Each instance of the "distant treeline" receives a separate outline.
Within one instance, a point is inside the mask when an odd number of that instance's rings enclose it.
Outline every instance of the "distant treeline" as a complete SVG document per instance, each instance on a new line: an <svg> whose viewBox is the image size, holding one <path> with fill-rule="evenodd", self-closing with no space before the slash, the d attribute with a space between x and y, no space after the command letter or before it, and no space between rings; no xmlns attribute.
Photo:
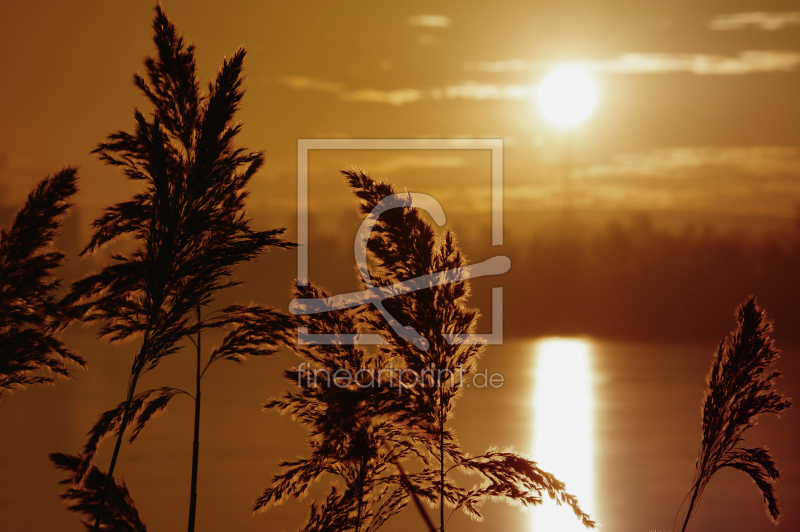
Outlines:
<svg viewBox="0 0 800 532"><path fill-rule="evenodd" d="M800 223L796 229L766 233L725 232L694 226L678 231L657 228L645 215L628 222L612 222L599 229L569 228L542 230L529 237L511 234L503 247L475 250L474 242L462 242L474 250L467 256L471 261L501 253L512 258L512 268L506 275L474 280L472 301L484 316L479 325L480 332L491 332L491 286L504 286L504 331L507 336L588 335L600 338L676 342L719 339L730 330L731 309L751 294L756 295L776 324L776 337L782 342L800 342ZM293 279L296 275L296 256L294 251L270 255L238 274L249 288L231 299L255 299L288 308ZM317 238L311 232L309 272L335 293L352 290L356 286L352 242L347 234ZM65 276L69 282L98 266L96 257L81 262L76 257L81 234L89 230L77 207L67 220L56 245L67 255ZM262 271L270 270L270 283L264 282Z"/></svg>
<svg viewBox="0 0 800 532"><path fill-rule="evenodd" d="M566 230L549 232L531 239L517 257L504 283L506 296L504 323L508 335L584 334L608 338L667 341L720 339L730 328L730 309L750 294L756 295L775 321L777 337L783 342L800 341L800 230L758 235L739 233L722 233L691 227L679 233L654 229L648 218L643 217L630 224L613 223L598 231L588 233Z"/></svg>
<svg viewBox="0 0 800 532"><path fill-rule="evenodd" d="M499 254L511 257L511 270L503 276L474 279L470 303L480 308L479 332L491 332L491 286L504 286L503 333L509 337L561 335L585 335L608 339L677 342L698 341L717 342L731 329L732 309L751 294L756 295L775 323L775 334L780 343L800 342L800 228L767 233L726 232L693 226L680 231L657 228L645 215L630 221L608 223L596 229L574 226L538 230L529 236L510 226L503 247L487 247L490 236L460 240L471 263ZM315 239L313 230L309 247L311 275L335 294L354 289L356 280L351 239L346 235ZM291 279L295 272L293 262L275 268ZM266 259L294 261L294 255L284 254ZM287 301L288 292L274 295ZM476 239L484 243L478 248Z"/></svg>

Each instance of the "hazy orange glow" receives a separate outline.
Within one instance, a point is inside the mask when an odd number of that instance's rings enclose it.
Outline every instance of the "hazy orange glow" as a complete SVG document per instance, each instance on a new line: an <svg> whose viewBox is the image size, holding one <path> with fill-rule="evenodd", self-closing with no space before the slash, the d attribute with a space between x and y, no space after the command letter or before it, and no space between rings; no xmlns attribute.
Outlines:
<svg viewBox="0 0 800 532"><path fill-rule="evenodd" d="M133 72L145 73L144 57L157 55L151 24L157 1L195 49L201 91L240 46L247 48L237 147L264 152L264 164L248 182L247 211L254 231L286 226L286 239L298 242L298 210L308 215L308 278L334 295L363 290L354 259L354 239L363 217L340 171L356 167L414 194L427 194L438 201L469 265L506 255L513 266L503 275L471 278L466 305L480 314L475 333L504 335L503 345L488 345L478 369L504 375L504 387L463 389L451 428L473 457L493 446L514 446L564 482L604 532L671 530L675 511L689 486L700 441L700 404L713 348L733 326L732 311L752 293L775 321L775 338L783 351L781 392L800 398L800 8L797 0L726 2L626 2L501 0L497 2L290 2L154 0L148 2L7 2L0 19L0 223L5 229L37 181L67 164L79 167L78 191L54 247L65 254L62 288L109 263L107 252L79 258L105 208L129 199L146 185L99 161L92 150L112 132L135 129L134 107L150 118L152 106L131 81ZM261 404L295 386L282 375L298 358L286 349L278 355L222 369L204 385L197 532L298 530L330 484L327 479L314 485L308 497L253 516L249 509L284 461L309 452L305 431L292 420L261 411ZM73 380L5 396L0 408L0 532L82 531L85 527L57 496L62 487L47 454L79 451L99 415L123 400L131 364L141 340L112 345L96 338L98 328L69 327L63 340L90 362ZM191 398L181 394L132 446L122 446L119 470L151 531L185 530L193 439ZM751 481L739 472L713 480L690 530L800 531L800 406L758 427L746 446L771 448L780 467L781 524L773 528ZM235 270L236 285L208 309L251 303L288 310L298 270L298 250L278 248ZM569 509L548 504L523 514L514 506L486 504L482 523L457 510L444 532L516 531L565 532L584 530ZM452 149L314 149L299 163L300 139L404 139L453 142ZM188 343L139 385L195 387L193 347ZM411 504L379 532L419 531L421 521ZM487 149L455 149L474 139L502 142L502 159ZM298 168L307 164L308 208L298 208ZM503 245L495 245L493 206L503 209ZM108 468L114 443L105 442L97 464ZM494 168L503 168L502 195L492 188ZM204 349L218 345L223 335L203 334ZM127 254L136 243L123 238L116 249ZM496 290L502 288L503 305L494 305Z"/></svg>

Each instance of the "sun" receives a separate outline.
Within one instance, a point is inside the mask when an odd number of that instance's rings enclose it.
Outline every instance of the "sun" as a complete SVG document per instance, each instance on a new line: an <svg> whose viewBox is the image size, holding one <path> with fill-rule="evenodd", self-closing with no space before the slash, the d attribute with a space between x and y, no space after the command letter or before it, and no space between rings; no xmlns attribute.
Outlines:
<svg viewBox="0 0 800 532"><path fill-rule="evenodd" d="M565 127L575 125L585 120L592 112L596 106L598 94L597 87L594 81L588 74L577 68L567 67L548 74L541 83L537 94L539 106L546 119L555 125Z"/></svg>

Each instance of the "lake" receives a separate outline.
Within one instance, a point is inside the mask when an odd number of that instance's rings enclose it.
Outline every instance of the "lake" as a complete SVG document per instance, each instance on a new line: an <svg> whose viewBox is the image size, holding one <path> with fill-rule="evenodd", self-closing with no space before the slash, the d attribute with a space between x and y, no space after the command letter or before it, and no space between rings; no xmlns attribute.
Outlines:
<svg viewBox="0 0 800 532"><path fill-rule="evenodd" d="M605 531L628 532L672 530L676 512L691 483L701 439L700 409L705 377L716 345L659 345L600 341L588 338L512 340L487 349L478 371L503 375L502 387L472 385L458 402L453 423L464 449L477 456L493 445L514 447L566 482ZM296 363L294 355L284 353L268 359L252 361L245 368L220 363L204 379L199 486L198 531L295 530L308 515L308 501L293 501L254 517L250 512L253 501L268 484L280 461L305 454L303 429L289 419L261 410L260 404L288 387L280 371ZM82 525L58 498L60 474L47 460L48 452L78 452L98 415L123 400L130 361L136 343L110 346L95 341L90 331L76 330L67 334L68 343L90 359L90 371L77 373L75 380L17 392L0 403L0 527L5 532L43 530L82 531ZM133 446L123 445L119 468L150 531L184 529L188 510L193 408L190 399L178 396L161 417L154 419ZM768 520L758 490L744 473L721 470L712 480L688 530L757 532L777 530ZM748 433L748 446L768 445L783 475L776 489L784 512L777 531L800 530L800 412L795 406L780 419L769 416ZM566 508L536 509L527 513L503 504L488 503L481 507L486 519L479 523L457 513L449 522L448 531L509 530L570 530L577 521ZM194 369L190 351L171 356L141 382L139 390L168 384L192 390ZM785 372L777 390L800 401L800 350L780 345L783 355L777 367ZM420 517L410 508L384 526L383 531L424 530ZM107 440L96 462L106 470L113 443ZM320 497L330 484L324 480L312 494ZM474 478L459 478L471 485ZM558 524L565 514L567 524Z"/></svg>

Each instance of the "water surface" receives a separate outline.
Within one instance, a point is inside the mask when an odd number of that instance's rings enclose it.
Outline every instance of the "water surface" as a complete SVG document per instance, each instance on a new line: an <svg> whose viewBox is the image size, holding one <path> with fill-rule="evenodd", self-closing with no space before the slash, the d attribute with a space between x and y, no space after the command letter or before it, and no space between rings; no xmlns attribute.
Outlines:
<svg viewBox="0 0 800 532"><path fill-rule="evenodd" d="M544 358L541 338L492 346L481 360L480 371L503 374L503 387L470 387L459 401L453 423L465 449L477 456L493 445L515 447L562 477L607 532L672 530L675 513L690 485L700 440L700 403L714 345L664 345L603 342L573 338L573 360L551 354L550 366L537 366ZM253 501L269 483L279 461L305 454L303 429L290 420L261 410L261 403L290 386L281 378L281 370L296 363L295 356L287 353L253 362L244 367L220 364L204 381L199 488L198 531L234 530L239 531L294 530L304 522L308 512L307 501L292 502L253 517L249 512ZM89 331L76 331L67 340L90 359L91 371L78 373L76 380L18 392L0 402L0 527L5 532L57 530L79 532L84 528L58 498L62 474L51 467L46 454L57 451L78 452L98 414L122 401L133 344L111 347L95 341ZM184 529L188 509L193 410L191 402L178 396L162 417L153 420L134 446L123 446L119 468L150 531ZM784 476L777 488L784 515L777 529L768 522L757 488L741 471L720 472L712 481L689 529L708 531L746 530L750 532L800 530L800 412L794 407L782 419L766 418L750 434L747 444L769 446ZM481 509L487 519L481 524L459 514L452 516L447 530L565 530L540 518L506 505L488 503ZM194 371L189 351L168 358L141 386L191 386ZM785 348L779 366L787 375L779 381L778 389L800 401L800 366L797 349ZM423 530L420 518L410 509L385 526L384 531ZM580 444L548 457L547 447L565 438ZM106 469L112 445L107 440L97 462ZM321 496L330 484L324 480L311 495ZM464 477L459 479L471 486L475 477ZM568 509L555 509L570 517Z"/></svg>

